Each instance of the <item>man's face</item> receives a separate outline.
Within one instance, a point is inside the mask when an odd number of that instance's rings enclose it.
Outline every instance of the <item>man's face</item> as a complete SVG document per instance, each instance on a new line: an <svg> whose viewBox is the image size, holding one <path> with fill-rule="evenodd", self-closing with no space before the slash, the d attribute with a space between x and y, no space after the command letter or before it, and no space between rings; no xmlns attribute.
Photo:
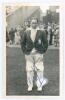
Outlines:
<svg viewBox="0 0 65 100"><path fill-rule="evenodd" d="M37 25L37 21L38 20L34 19L31 21L31 25L33 29L36 29Z"/></svg>

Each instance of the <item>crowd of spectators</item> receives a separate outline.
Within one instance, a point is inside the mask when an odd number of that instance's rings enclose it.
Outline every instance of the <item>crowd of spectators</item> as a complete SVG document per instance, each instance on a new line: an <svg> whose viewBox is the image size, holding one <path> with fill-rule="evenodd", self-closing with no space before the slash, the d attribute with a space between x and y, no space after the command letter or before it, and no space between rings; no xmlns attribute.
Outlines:
<svg viewBox="0 0 65 100"><path fill-rule="evenodd" d="M46 25L41 22L39 22L38 26L41 30L45 30L48 42L48 45L53 45L56 46L54 47L59 46L59 25L58 25L54 23L49 23ZM6 31L6 42L10 44L9 45L15 44L13 45L19 45L21 40L22 35L23 35L25 30L30 27L30 21L26 21L25 20L24 25L16 27L15 29L13 28L12 27L8 33L7 28Z"/></svg>

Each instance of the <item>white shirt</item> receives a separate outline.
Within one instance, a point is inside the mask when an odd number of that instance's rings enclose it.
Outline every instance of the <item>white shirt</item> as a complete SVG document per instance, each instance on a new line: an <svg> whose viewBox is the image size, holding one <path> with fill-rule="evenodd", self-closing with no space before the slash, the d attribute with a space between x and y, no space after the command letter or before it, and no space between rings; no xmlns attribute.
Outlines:
<svg viewBox="0 0 65 100"><path fill-rule="evenodd" d="M31 33L30 37L31 35L31 39L34 43L36 36L36 35L38 28L35 29L31 28ZM35 53L36 52L35 48L33 48L31 53Z"/></svg>
<svg viewBox="0 0 65 100"><path fill-rule="evenodd" d="M35 41L36 33L37 33L37 29L32 29L31 27L31 38L33 42Z"/></svg>

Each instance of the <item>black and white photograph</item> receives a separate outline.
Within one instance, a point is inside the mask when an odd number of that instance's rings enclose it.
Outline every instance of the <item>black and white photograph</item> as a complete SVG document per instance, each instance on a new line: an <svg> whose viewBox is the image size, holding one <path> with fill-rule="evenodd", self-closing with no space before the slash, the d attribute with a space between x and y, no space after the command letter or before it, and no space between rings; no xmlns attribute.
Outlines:
<svg viewBox="0 0 65 100"><path fill-rule="evenodd" d="M8 5L4 8L6 8L6 46L6 96L46 96L60 96L60 6L58 5L36 5L38 6L32 5Z"/></svg>

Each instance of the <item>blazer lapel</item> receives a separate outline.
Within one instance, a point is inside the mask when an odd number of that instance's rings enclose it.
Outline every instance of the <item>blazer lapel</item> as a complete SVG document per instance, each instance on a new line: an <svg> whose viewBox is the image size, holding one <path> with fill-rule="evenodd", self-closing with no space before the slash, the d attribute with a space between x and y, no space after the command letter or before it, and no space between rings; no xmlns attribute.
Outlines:
<svg viewBox="0 0 65 100"><path fill-rule="evenodd" d="M35 42L38 41L38 40L40 33L38 29L37 31L35 39Z"/></svg>

